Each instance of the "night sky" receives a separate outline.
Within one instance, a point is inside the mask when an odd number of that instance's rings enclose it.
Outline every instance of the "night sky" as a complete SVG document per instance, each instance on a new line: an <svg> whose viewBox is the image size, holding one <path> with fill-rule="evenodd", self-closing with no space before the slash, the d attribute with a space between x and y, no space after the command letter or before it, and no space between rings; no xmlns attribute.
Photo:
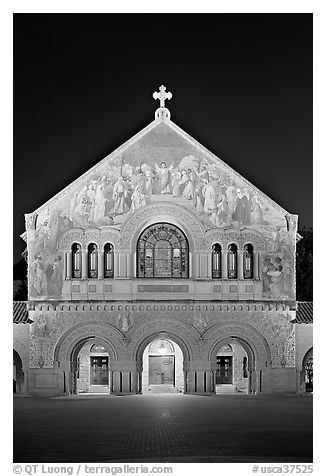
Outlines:
<svg viewBox="0 0 326 476"><path fill-rule="evenodd" d="M153 100L152 95L163 83L174 96L167 104L174 122L291 213L299 214L299 228L312 225L312 14L14 14L14 262L18 261L25 246L19 235L25 230L24 213L30 213L151 122L159 102Z"/></svg>

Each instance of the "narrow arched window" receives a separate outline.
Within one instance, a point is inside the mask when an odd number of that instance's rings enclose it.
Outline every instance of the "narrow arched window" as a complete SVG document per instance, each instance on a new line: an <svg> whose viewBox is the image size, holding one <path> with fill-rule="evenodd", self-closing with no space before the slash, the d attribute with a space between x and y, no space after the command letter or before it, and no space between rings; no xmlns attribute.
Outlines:
<svg viewBox="0 0 326 476"><path fill-rule="evenodd" d="M104 278L113 278L114 276L114 249L112 244L108 243L104 246Z"/></svg>
<svg viewBox="0 0 326 476"><path fill-rule="evenodd" d="M219 279L220 279L222 275L222 271L221 264L222 263L221 258L221 246L218 244L214 244L212 247L212 278Z"/></svg>
<svg viewBox="0 0 326 476"><path fill-rule="evenodd" d="M230 244L228 247L228 278L231 279L237 279L237 246L234 244Z"/></svg>
<svg viewBox="0 0 326 476"><path fill-rule="evenodd" d="M88 278L97 278L98 274L98 260L97 245L93 243L92 243L88 245Z"/></svg>
<svg viewBox="0 0 326 476"><path fill-rule="evenodd" d="M72 278L81 278L82 261L81 256L81 247L78 243L74 243L72 246Z"/></svg>
<svg viewBox="0 0 326 476"><path fill-rule="evenodd" d="M244 247L244 253L243 257L244 263L244 278L247 279L253 279L253 246L250 244L246 244Z"/></svg>
<svg viewBox="0 0 326 476"><path fill-rule="evenodd" d="M138 277L147 278L188 278L188 263L189 257L188 242L183 232L174 225L166 223L157 223L145 229L140 236L137 245L137 267Z"/></svg>

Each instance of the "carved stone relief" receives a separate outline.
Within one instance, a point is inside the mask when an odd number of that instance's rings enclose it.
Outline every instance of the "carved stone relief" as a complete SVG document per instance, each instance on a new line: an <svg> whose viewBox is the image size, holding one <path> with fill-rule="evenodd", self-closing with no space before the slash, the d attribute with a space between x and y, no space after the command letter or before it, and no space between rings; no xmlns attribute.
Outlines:
<svg viewBox="0 0 326 476"><path fill-rule="evenodd" d="M120 237L120 245L121 249L130 250L131 243L135 242L141 230L148 221L160 215L170 216L172 221L176 224L180 223L188 232L193 238L196 250L205 249L206 247L206 242L204 236L205 232L205 228L196 216L185 208L167 203L159 203L154 205L149 205L134 212L122 227Z"/></svg>

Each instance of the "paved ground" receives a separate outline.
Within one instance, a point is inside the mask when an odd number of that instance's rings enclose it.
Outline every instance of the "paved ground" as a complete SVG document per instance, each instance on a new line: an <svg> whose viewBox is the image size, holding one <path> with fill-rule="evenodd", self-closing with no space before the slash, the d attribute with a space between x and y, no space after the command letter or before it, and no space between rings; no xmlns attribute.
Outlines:
<svg viewBox="0 0 326 476"><path fill-rule="evenodd" d="M49 398L14 398L14 462L47 463L58 462L194 462L312 462L312 398L295 396L256 396L242 395L196 396L176 394L148 396L84 396Z"/></svg>

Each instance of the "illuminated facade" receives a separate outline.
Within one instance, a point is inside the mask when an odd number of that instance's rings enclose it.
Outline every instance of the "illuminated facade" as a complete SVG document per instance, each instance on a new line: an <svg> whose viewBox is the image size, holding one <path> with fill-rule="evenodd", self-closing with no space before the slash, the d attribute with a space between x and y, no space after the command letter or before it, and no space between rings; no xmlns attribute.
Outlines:
<svg viewBox="0 0 326 476"><path fill-rule="evenodd" d="M84 392L131 393L170 391L204 394L241 391L250 393L297 392L300 385L296 361L295 324L295 255L297 232L297 216L287 212L172 122L165 101L173 96L162 87L153 96L161 101L153 122L34 212L26 215L26 232L22 235L28 248L28 310L30 323L28 335L16 327L15 348L21 359L24 372L24 391L33 394L68 394Z"/></svg>

